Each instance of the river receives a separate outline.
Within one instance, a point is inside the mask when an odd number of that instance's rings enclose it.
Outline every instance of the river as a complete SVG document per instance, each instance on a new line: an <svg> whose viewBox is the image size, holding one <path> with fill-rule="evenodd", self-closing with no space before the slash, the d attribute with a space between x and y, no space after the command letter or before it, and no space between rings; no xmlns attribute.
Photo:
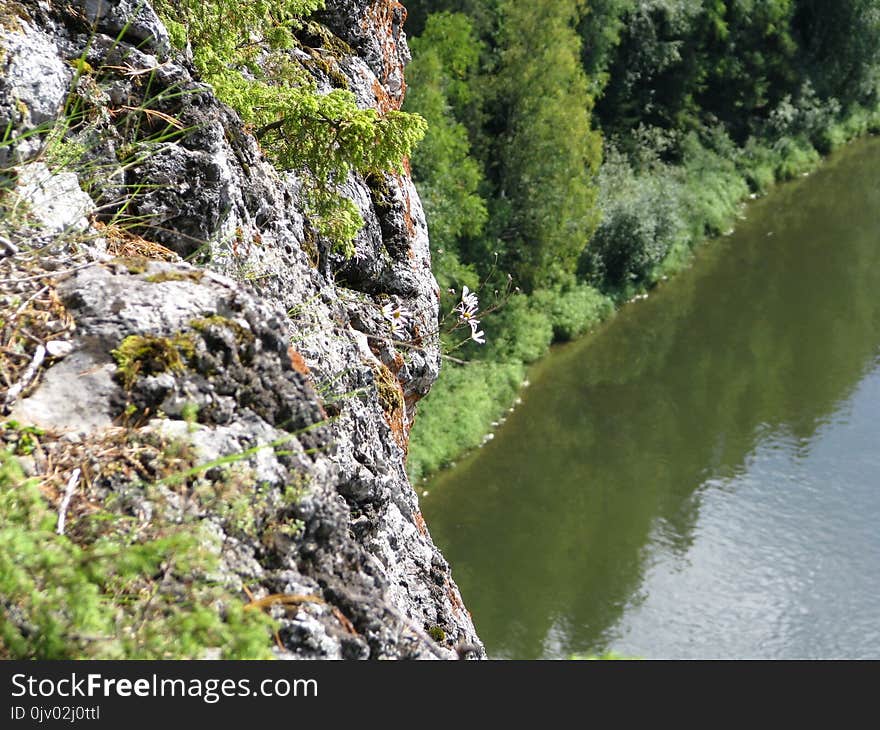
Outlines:
<svg viewBox="0 0 880 730"><path fill-rule="evenodd" d="M702 246L694 265L584 339L557 349L533 370L522 403L486 446L427 484L422 506L432 535L447 559L492 658L561 658L607 652L651 658L880 658L880 139L868 139L846 147L814 173L749 204L734 234Z"/></svg>

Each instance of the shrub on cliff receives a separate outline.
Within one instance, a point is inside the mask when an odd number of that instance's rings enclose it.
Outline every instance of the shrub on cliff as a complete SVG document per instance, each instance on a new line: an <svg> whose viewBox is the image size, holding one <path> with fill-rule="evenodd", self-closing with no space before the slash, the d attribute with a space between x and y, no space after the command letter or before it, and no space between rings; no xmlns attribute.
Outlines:
<svg viewBox="0 0 880 730"><path fill-rule="evenodd" d="M381 114L373 108L360 109L351 91L336 88L325 95L318 92L313 78L294 60L289 51L296 46L294 31L302 28L308 15L324 6L324 0L283 0L279 2L239 2L228 0L157 0L156 7L169 27L174 42L181 47L191 45L194 63L205 81L211 84L218 98L236 110L259 138L263 147L279 167L296 170L306 178L310 213L318 230L349 256L354 253L353 239L364 223L354 204L336 191L352 171L365 175L399 170L427 129L424 120L416 115L393 110Z"/></svg>
<svg viewBox="0 0 880 730"><path fill-rule="evenodd" d="M57 533L58 515L49 506L36 479L26 479L13 453L0 447L0 594L5 604L0 616L0 658L16 659L147 658L202 658L206 649L217 647L225 658L270 658L269 622L260 611L245 611L242 602L209 577L218 564L217 550L197 525L155 521L149 535L107 508L91 516L92 534L80 530L75 539Z"/></svg>

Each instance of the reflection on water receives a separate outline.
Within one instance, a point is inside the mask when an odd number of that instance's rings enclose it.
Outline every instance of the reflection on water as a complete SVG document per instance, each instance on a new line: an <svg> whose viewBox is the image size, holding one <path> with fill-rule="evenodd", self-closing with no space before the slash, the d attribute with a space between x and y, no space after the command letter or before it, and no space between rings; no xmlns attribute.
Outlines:
<svg viewBox="0 0 880 730"><path fill-rule="evenodd" d="M644 301L631 305L594 336L559 350L535 371L523 404L488 446L433 482L423 505L432 534L447 556L490 655L519 658L556 657L607 650L648 657L880 657L880 365L880 139L851 146L818 173L752 205L735 235L707 247L694 267Z"/></svg>

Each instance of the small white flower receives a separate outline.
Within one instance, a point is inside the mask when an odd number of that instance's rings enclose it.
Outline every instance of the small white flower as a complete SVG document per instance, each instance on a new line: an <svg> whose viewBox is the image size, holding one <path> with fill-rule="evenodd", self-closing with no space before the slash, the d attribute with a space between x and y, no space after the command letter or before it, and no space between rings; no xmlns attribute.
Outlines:
<svg viewBox="0 0 880 730"><path fill-rule="evenodd" d="M471 292L467 286L464 286L462 293L462 303L466 305L468 309L476 311L479 307L478 297L477 297L476 293Z"/></svg>
<svg viewBox="0 0 880 730"><path fill-rule="evenodd" d="M479 344L485 344L485 333L479 329L481 323L477 317L479 309L479 303L477 295L469 290L468 286L464 286L462 291L461 300L452 311L458 314L459 322L469 326L471 331L470 339Z"/></svg>
<svg viewBox="0 0 880 730"><path fill-rule="evenodd" d="M471 292L467 286L464 286L462 291L461 300L459 304L453 310L459 314L460 321L467 322L476 316L479 308L479 302L476 294Z"/></svg>
<svg viewBox="0 0 880 730"><path fill-rule="evenodd" d="M481 323L475 318L472 318L468 320L471 330L471 339L478 344L485 344L485 335L484 331L478 329Z"/></svg>
<svg viewBox="0 0 880 730"><path fill-rule="evenodd" d="M384 319L389 323L391 336L400 339L404 338L406 334L406 328L411 318L411 314L399 306L389 302L381 307L381 313Z"/></svg>

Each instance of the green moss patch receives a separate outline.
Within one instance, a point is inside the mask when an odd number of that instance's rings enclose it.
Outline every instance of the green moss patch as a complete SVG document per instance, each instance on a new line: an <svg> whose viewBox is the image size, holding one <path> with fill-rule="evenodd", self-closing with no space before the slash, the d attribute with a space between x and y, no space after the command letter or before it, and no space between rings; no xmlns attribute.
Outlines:
<svg viewBox="0 0 880 730"><path fill-rule="evenodd" d="M232 331L238 344L251 344L254 340L254 335L250 330L235 320L224 317L220 315L215 315L207 317L198 318L191 321L190 326L195 330L201 333L209 332L213 328L223 328Z"/></svg>
<svg viewBox="0 0 880 730"><path fill-rule="evenodd" d="M184 334L178 334L171 337L164 337L133 335L125 338L117 349L111 352L117 364L118 374L126 388L131 389L138 377L159 374L170 371L182 371L185 367L185 361L191 359L195 353L195 345L191 337Z"/></svg>
<svg viewBox="0 0 880 730"><path fill-rule="evenodd" d="M153 283L160 283L172 281L187 281L195 283L201 282L205 272L198 270L190 270L186 271L176 270L169 270L154 274L146 277L146 281Z"/></svg>

